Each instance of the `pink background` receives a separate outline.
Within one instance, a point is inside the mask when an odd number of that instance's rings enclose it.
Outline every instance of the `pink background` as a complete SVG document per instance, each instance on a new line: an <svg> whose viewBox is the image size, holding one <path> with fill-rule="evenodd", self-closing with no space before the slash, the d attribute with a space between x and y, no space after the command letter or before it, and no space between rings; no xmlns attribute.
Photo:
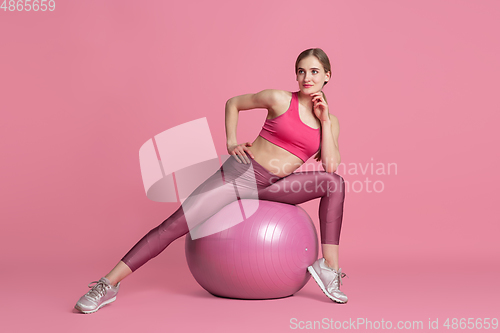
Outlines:
<svg viewBox="0 0 500 333"><path fill-rule="evenodd" d="M1 185L0 260L2 332L106 332L115 327L118 332L215 331L223 332L290 331L290 320L357 320L424 321L439 319L440 329L446 319L498 317L499 270L498 147L500 54L499 29L500 2L492 0L472 1L295 1L124 1L101 0L97 1L58 1L55 12L0 12L1 49L0 56L0 105ZM342 289L351 299L344 306L329 301L312 280L292 298L268 301L240 301L214 298L201 288L190 275L184 255L184 237L176 241L159 256L125 279L117 301L92 315L80 315L73 311L74 304L88 289L86 284L105 275L146 232L165 220L180 204L151 202L145 195L137 153L144 142L165 129L206 116L218 154L225 154L224 104L229 97L270 88L297 91L293 67L297 54L309 47L323 47L332 62L333 78L325 89L331 112L340 119L340 153L348 171L353 164L397 163L397 175L339 173L348 181L383 181L383 192L347 192L341 244L341 266L347 274ZM266 117L266 110L240 112L238 141L254 141ZM301 205L318 225L318 199Z"/></svg>

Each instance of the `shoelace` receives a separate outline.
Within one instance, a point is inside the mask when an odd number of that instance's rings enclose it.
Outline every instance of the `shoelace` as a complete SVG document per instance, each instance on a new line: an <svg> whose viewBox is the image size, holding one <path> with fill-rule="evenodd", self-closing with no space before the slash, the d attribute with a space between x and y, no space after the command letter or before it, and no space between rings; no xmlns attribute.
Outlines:
<svg viewBox="0 0 500 333"><path fill-rule="evenodd" d="M336 275L335 278L330 281L327 287L327 290L331 290L331 288L335 281L338 280L340 283L340 285L343 285L342 278L345 277L349 277L343 272L340 274L339 274L336 272L333 273Z"/></svg>
<svg viewBox="0 0 500 333"><path fill-rule="evenodd" d="M103 296L105 295L107 291L106 288L106 284L102 281L94 281L90 283L89 283L88 287L91 288L92 288L87 294L89 297L95 299L96 301L98 297ZM96 285L92 286L90 285L94 283L96 283Z"/></svg>

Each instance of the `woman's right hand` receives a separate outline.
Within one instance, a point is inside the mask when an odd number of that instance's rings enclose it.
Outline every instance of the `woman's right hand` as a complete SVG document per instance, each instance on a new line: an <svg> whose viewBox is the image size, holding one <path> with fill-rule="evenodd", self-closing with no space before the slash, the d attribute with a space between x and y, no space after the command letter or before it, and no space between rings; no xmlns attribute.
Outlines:
<svg viewBox="0 0 500 333"><path fill-rule="evenodd" d="M247 153L253 158L254 158L253 154L251 152L248 148L248 147L252 146L252 142L247 142L243 144L240 144L228 145L227 150L230 155L231 155L240 163L250 164L251 163L248 157L245 152L249 152Z"/></svg>

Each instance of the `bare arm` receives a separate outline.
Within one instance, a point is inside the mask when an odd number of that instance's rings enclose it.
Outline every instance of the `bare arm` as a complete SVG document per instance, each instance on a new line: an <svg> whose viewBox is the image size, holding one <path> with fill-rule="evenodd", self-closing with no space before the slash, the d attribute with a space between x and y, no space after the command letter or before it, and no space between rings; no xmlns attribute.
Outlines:
<svg viewBox="0 0 500 333"><path fill-rule="evenodd" d="M261 108L268 109L272 109L277 103L279 91L269 89L253 94L247 94L233 97L226 102L225 111L225 119L227 142L228 145L237 143L236 132L239 111Z"/></svg>
<svg viewBox="0 0 500 333"><path fill-rule="evenodd" d="M260 109L266 109L270 112L274 111L275 107L286 100L286 92L281 90L268 89L254 94L249 94L237 96L230 99L226 102L226 138L227 152L235 158L239 162L250 163L250 161L245 153L246 151L250 157L254 158L252 152L247 148L253 145L250 141L242 144L238 144L236 136L236 130L238 123L238 115L241 110Z"/></svg>
<svg viewBox="0 0 500 333"><path fill-rule="evenodd" d="M340 163L341 156L340 155L338 142L339 132L339 123L337 117L329 113L329 109L323 94L321 93L315 93L311 95L314 104L313 109L316 116L321 122L322 129L321 150L321 162L324 170L329 173L332 173L336 171Z"/></svg>
<svg viewBox="0 0 500 333"><path fill-rule="evenodd" d="M338 142L339 132L339 123L337 117L329 113L329 120L322 121L322 143L322 165L324 170L329 173L332 173L336 171L341 161Z"/></svg>

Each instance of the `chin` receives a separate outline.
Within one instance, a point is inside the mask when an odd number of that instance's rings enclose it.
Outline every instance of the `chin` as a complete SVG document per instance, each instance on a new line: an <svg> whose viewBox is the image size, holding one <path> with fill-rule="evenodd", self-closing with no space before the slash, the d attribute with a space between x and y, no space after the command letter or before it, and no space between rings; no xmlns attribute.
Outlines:
<svg viewBox="0 0 500 333"><path fill-rule="evenodd" d="M313 87L301 87L301 89L302 93L307 94L309 94L321 92L321 88Z"/></svg>

